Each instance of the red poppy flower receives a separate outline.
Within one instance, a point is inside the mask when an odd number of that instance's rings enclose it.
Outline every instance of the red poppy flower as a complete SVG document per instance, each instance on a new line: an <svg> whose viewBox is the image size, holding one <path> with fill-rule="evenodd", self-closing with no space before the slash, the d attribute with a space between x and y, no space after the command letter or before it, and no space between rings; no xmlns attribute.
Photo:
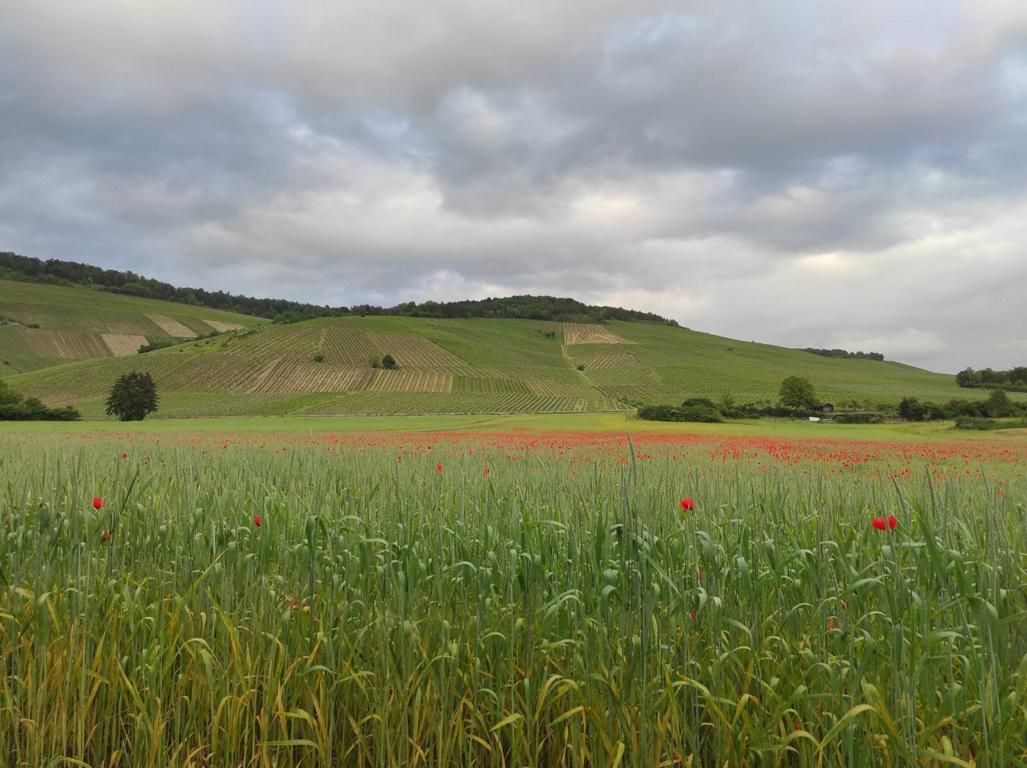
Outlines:
<svg viewBox="0 0 1027 768"><path fill-rule="evenodd" d="M884 518L878 517L873 518L871 523L873 528L882 531L887 530L887 524Z"/></svg>
<svg viewBox="0 0 1027 768"><path fill-rule="evenodd" d="M128 458L128 456L127 452L123 452L120 454L120 458L124 460Z"/></svg>
<svg viewBox="0 0 1027 768"><path fill-rule="evenodd" d="M95 495L92 500L92 505L95 510L100 510L104 506L104 502L102 498Z"/></svg>
<svg viewBox="0 0 1027 768"><path fill-rule="evenodd" d="M898 520L894 515L890 515L887 519L888 524L889 528L894 529L898 526Z"/></svg>
<svg viewBox="0 0 1027 768"><path fill-rule="evenodd" d="M694 500L690 497L685 497L680 500L680 506L683 511L690 511L694 510L695 506Z"/></svg>
<svg viewBox="0 0 1027 768"><path fill-rule="evenodd" d="M436 467L436 471L438 475L443 473L443 467L442 463L438 463Z"/></svg>
<svg viewBox="0 0 1027 768"><path fill-rule="evenodd" d="M111 539L111 535L106 529L101 532L101 542L106 543Z"/></svg>
<svg viewBox="0 0 1027 768"><path fill-rule="evenodd" d="M827 624L828 631L829 630L833 630L835 627L835 618L833 617L829 617Z"/></svg>
<svg viewBox="0 0 1027 768"><path fill-rule="evenodd" d="M253 522L256 527L261 527L262 523L262 519L261 515L258 514L253 517Z"/></svg>

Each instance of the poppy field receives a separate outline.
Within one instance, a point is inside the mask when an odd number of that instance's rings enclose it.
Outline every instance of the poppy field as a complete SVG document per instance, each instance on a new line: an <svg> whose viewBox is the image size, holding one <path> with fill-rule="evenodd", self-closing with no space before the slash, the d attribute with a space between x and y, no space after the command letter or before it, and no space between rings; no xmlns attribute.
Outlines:
<svg viewBox="0 0 1027 768"><path fill-rule="evenodd" d="M685 434L523 433L209 434L91 433L0 435L0 766L805 766L1027 766L1027 443L1021 439L886 442Z"/></svg>

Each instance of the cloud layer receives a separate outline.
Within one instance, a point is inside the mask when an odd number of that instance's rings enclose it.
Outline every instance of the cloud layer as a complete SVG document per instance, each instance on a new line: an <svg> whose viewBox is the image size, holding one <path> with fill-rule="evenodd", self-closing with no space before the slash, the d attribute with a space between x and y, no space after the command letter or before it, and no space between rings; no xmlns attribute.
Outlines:
<svg viewBox="0 0 1027 768"><path fill-rule="evenodd" d="M542 292L657 311L696 329L787 345L859 348L939 370L1020 364L1027 360L1027 256L1027 8L1013 0L823 2L594 0L554 3L260 2L39 1L5 8L0 37L0 248L139 271L177 283L335 304L376 303Z"/></svg>

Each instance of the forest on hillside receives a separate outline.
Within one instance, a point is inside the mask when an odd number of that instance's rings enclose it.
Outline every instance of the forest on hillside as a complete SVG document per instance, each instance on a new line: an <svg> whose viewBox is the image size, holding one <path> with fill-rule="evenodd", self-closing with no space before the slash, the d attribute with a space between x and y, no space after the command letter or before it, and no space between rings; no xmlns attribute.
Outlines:
<svg viewBox="0 0 1027 768"><path fill-rule="evenodd" d="M393 315L432 318L489 318L530 319L565 322L650 321L677 326L676 322L651 313L615 307L588 305L570 298L525 295L449 302L408 302L389 307L366 305L330 307L281 299L258 298L199 288L179 287L129 271L111 270L77 262L52 259L42 260L9 252L0 252L0 279L94 288L120 294L157 299L268 318L278 322L292 322L314 318L352 315Z"/></svg>

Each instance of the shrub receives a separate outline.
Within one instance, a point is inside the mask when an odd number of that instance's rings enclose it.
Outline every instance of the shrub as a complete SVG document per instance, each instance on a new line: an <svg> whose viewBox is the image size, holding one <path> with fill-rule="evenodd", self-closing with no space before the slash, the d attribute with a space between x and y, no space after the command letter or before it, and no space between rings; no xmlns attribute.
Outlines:
<svg viewBox="0 0 1027 768"><path fill-rule="evenodd" d="M993 389L990 394L986 402L986 406L989 416L993 418L1013 415L1017 409L1015 405L1010 401L1006 392L1002 389Z"/></svg>
<svg viewBox="0 0 1027 768"><path fill-rule="evenodd" d="M176 342L168 341L155 341L150 343L142 345L137 350L139 354L145 353L165 348L172 346Z"/></svg>
<svg viewBox="0 0 1027 768"><path fill-rule="evenodd" d="M833 420L835 423L846 424L878 424L883 422L883 417L881 413L866 412L861 413L843 413L834 415Z"/></svg>
<svg viewBox="0 0 1027 768"><path fill-rule="evenodd" d="M998 428L998 422L993 419L979 417L965 416L957 418L955 425L955 429L972 430L988 430Z"/></svg>
<svg viewBox="0 0 1027 768"><path fill-rule="evenodd" d="M680 411L681 415L681 421L690 422L717 423L722 421L720 414L714 407L702 405L691 405L683 407Z"/></svg>
<svg viewBox="0 0 1027 768"><path fill-rule="evenodd" d="M711 399L698 397L696 398L690 398L685 400L682 404L681 408L694 407L701 407L716 410L718 410Z"/></svg>
<svg viewBox="0 0 1027 768"><path fill-rule="evenodd" d="M78 420L81 416L77 410L69 406L58 408L49 408L36 398L25 398L19 393L9 388L4 382L0 380L0 420L21 421L49 420L66 421Z"/></svg>
<svg viewBox="0 0 1027 768"><path fill-rule="evenodd" d="M682 422L697 422L712 423L722 421L721 415L714 407L700 404L698 405L685 405L680 408L668 405L649 405L640 407L637 412L639 418L648 420Z"/></svg>
<svg viewBox="0 0 1027 768"><path fill-rule="evenodd" d="M638 408L637 414L639 418L647 420L666 421L679 421L680 411L676 408L669 405L646 405Z"/></svg>
<svg viewBox="0 0 1027 768"><path fill-rule="evenodd" d="M398 368L398 366L394 358L389 354L385 354L382 358L381 363L382 367L386 369L392 370Z"/></svg>
<svg viewBox="0 0 1027 768"><path fill-rule="evenodd" d="M898 409L898 415L903 419L909 421L922 421L927 417L928 409L927 404L921 403L914 397L904 397L900 403Z"/></svg>

